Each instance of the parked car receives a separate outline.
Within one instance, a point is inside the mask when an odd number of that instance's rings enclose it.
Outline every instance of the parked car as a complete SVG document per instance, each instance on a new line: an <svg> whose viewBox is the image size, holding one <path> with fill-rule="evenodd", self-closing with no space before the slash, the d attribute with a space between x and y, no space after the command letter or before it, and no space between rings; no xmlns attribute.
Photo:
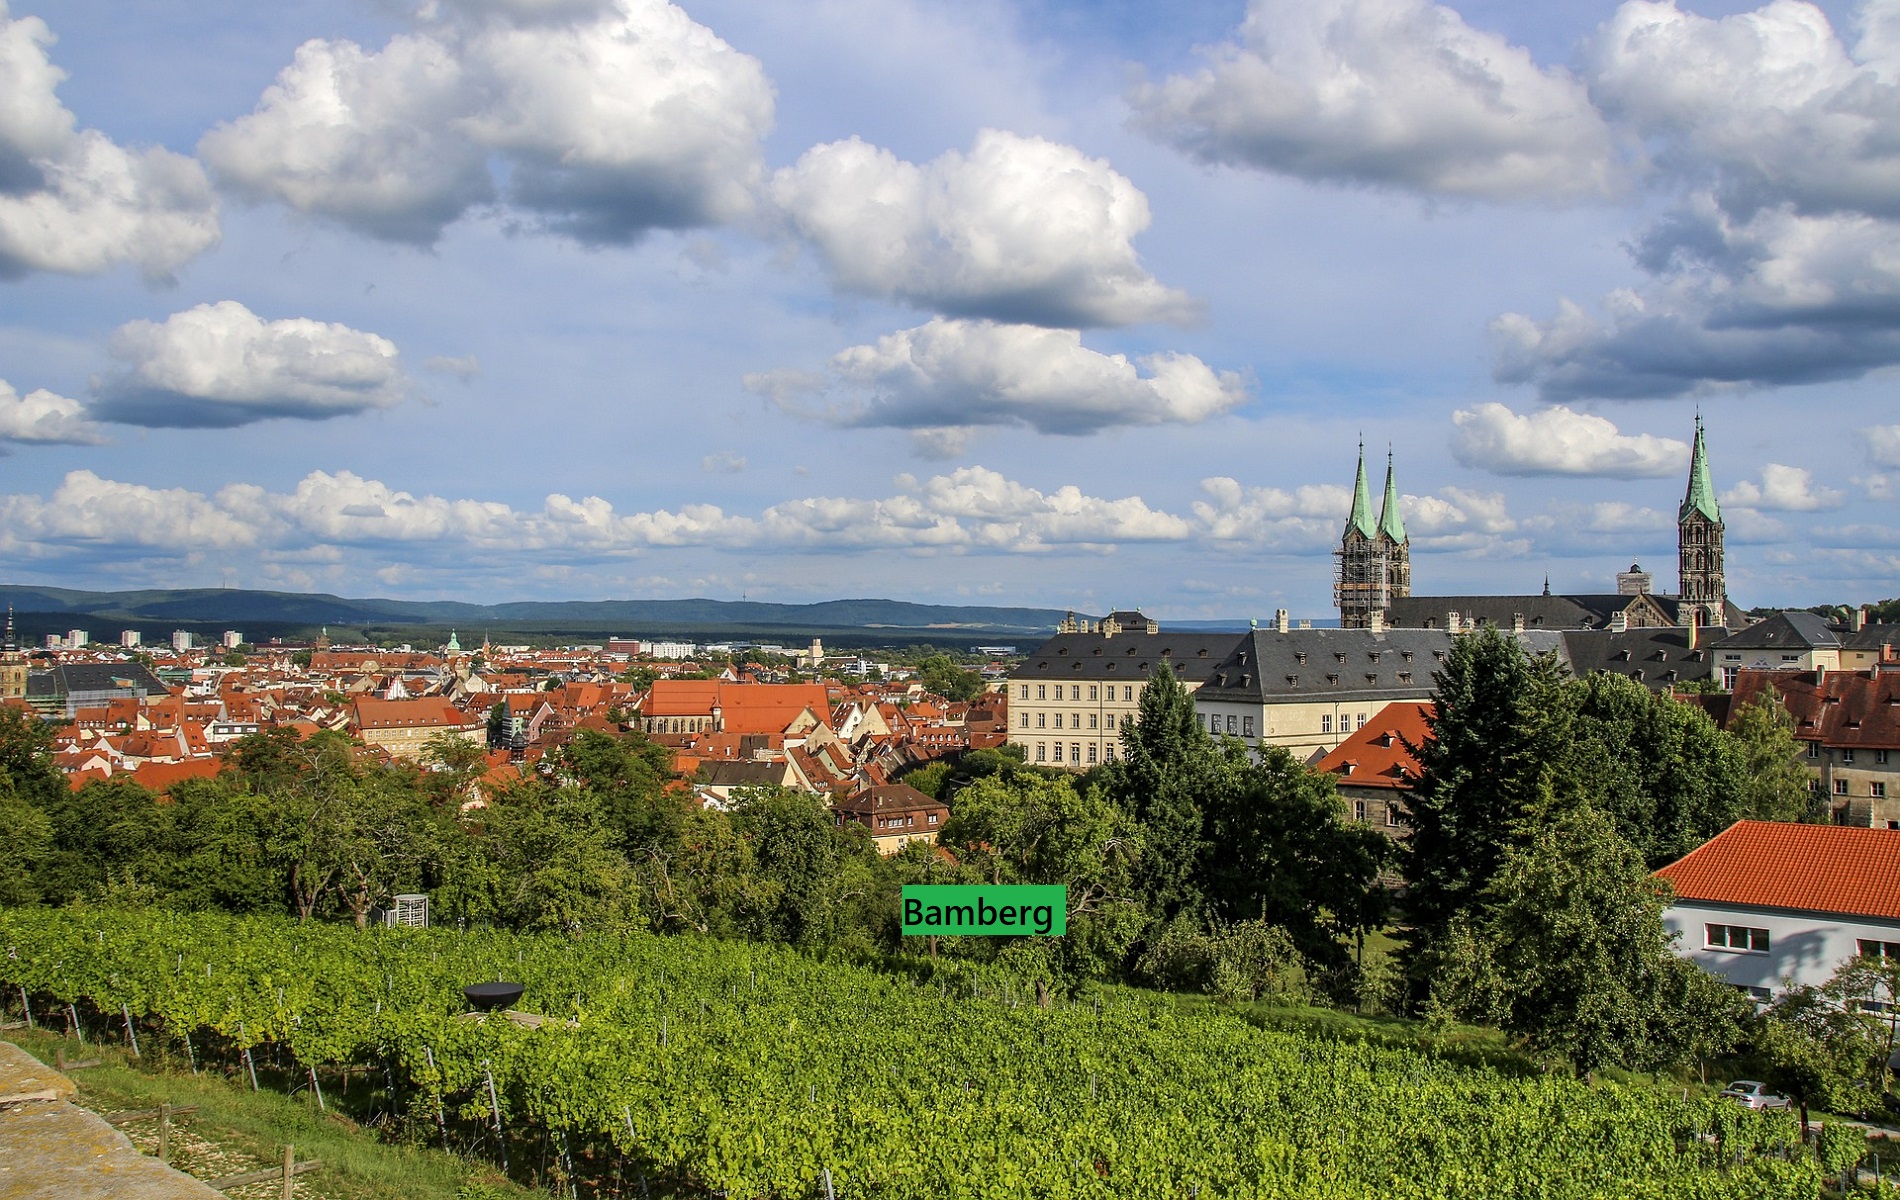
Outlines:
<svg viewBox="0 0 1900 1200"><path fill-rule="evenodd" d="M1786 1096L1774 1092L1765 1084L1758 1081L1741 1080L1733 1082L1719 1094L1724 1097L1734 1099L1752 1110L1787 1109L1792 1101Z"/></svg>

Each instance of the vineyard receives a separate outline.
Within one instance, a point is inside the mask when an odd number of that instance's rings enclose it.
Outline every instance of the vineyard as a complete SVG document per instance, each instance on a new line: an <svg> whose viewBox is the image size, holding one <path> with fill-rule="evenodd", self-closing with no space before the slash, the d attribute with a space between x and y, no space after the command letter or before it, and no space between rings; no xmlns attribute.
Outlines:
<svg viewBox="0 0 1900 1200"><path fill-rule="evenodd" d="M1815 1197L1821 1176L1787 1119L1638 1088L1454 1064L1423 1053L1258 1029L1220 1008L1185 1010L1158 998L1118 992L1042 1007L1017 983L992 975L871 972L758 945L636 935L569 938L323 926L272 919L146 911L0 909L0 974L10 1007L29 1000L37 1022L100 1034L107 1025L243 1077L267 1057L315 1080L345 1065L377 1082L409 1132L502 1156L532 1138L553 1149L557 1185L580 1196L701 1195L858 1198L1123 1197L1450 1198ZM537 1025L466 1013L461 986L501 978L528 986L518 1007L546 1018Z"/></svg>

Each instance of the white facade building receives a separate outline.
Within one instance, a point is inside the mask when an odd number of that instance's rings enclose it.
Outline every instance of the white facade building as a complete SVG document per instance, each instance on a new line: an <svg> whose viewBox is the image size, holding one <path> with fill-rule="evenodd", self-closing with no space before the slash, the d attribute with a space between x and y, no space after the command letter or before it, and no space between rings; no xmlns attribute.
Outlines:
<svg viewBox="0 0 1900 1200"><path fill-rule="evenodd" d="M1900 959L1900 831L1742 820L1656 875L1672 885L1676 897L1664 914L1665 925L1676 938L1676 951L1712 974L1765 1001L1791 986L1824 984L1843 964L1860 954Z"/></svg>
<svg viewBox="0 0 1900 1200"><path fill-rule="evenodd" d="M119 643L122 648L133 649L140 647L142 643L142 636L140 632L135 630L123 630L120 636Z"/></svg>

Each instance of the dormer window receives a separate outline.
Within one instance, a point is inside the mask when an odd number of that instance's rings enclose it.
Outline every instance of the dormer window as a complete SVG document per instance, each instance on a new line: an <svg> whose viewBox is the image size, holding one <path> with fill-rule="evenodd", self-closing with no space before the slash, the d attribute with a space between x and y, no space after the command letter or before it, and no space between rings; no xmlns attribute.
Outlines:
<svg viewBox="0 0 1900 1200"><path fill-rule="evenodd" d="M1197 657L1202 658L1206 658L1208 655L1208 650L1204 647L1198 651Z"/></svg>
<svg viewBox="0 0 1900 1200"><path fill-rule="evenodd" d="M1408 650L1401 652L1402 661L1408 664L1413 661L1413 652Z"/></svg>
<svg viewBox="0 0 1900 1200"><path fill-rule="evenodd" d="M1307 653L1303 651L1299 651L1295 653L1296 662L1301 665L1305 664L1307 657Z"/></svg>
<svg viewBox="0 0 1900 1200"><path fill-rule="evenodd" d="M1299 676L1295 674L1290 674L1285 677L1290 687L1297 687L1299 683Z"/></svg>
<svg viewBox="0 0 1900 1200"><path fill-rule="evenodd" d="M1240 677L1240 681L1239 686L1243 688L1250 686L1251 682L1251 675L1247 673L1243 673Z"/></svg>
<svg viewBox="0 0 1900 1200"><path fill-rule="evenodd" d="M1247 654L1244 650L1237 654L1237 663L1244 666L1247 661Z"/></svg>
<svg viewBox="0 0 1900 1200"><path fill-rule="evenodd" d="M1338 686L1341 677L1337 674L1328 674L1327 678L1330 685Z"/></svg>
<svg viewBox="0 0 1900 1200"><path fill-rule="evenodd" d="M1369 652L1369 660L1373 663L1379 663L1381 659L1381 652L1376 650Z"/></svg>
<svg viewBox="0 0 1900 1200"><path fill-rule="evenodd" d="M1366 673L1365 678L1368 686L1376 685L1378 677L1376 673Z"/></svg>
<svg viewBox="0 0 1900 1200"><path fill-rule="evenodd" d="M1413 677L1412 673L1408 671L1400 671L1397 677L1399 682L1403 684L1411 684Z"/></svg>
<svg viewBox="0 0 1900 1200"><path fill-rule="evenodd" d="M1338 663L1343 664L1346 662L1347 657L1345 653L1336 651L1334 655Z"/></svg>

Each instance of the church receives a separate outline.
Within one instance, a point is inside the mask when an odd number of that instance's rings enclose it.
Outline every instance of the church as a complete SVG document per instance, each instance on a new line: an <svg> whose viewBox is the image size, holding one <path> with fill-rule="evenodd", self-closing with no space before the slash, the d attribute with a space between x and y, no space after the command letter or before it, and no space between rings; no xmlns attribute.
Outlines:
<svg viewBox="0 0 1900 1200"><path fill-rule="evenodd" d="M1378 519L1373 518L1362 443L1352 504L1336 557L1334 592L1342 628L1382 630L1392 628L1463 630L1483 623L1514 630L1626 630L1656 628L1738 628L1747 623L1745 614L1727 598L1724 576L1723 523L1711 475L1702 421L1697 419L1687 488L1678 515L1678 590L1674 595L1654 592L1651 575L1635 564L1617 576L1617 592L1597 594L1552 594L1547 577L1541 594L1493 596L1413 596L1409 542L1402 518L1391 454Z"/></svg>

